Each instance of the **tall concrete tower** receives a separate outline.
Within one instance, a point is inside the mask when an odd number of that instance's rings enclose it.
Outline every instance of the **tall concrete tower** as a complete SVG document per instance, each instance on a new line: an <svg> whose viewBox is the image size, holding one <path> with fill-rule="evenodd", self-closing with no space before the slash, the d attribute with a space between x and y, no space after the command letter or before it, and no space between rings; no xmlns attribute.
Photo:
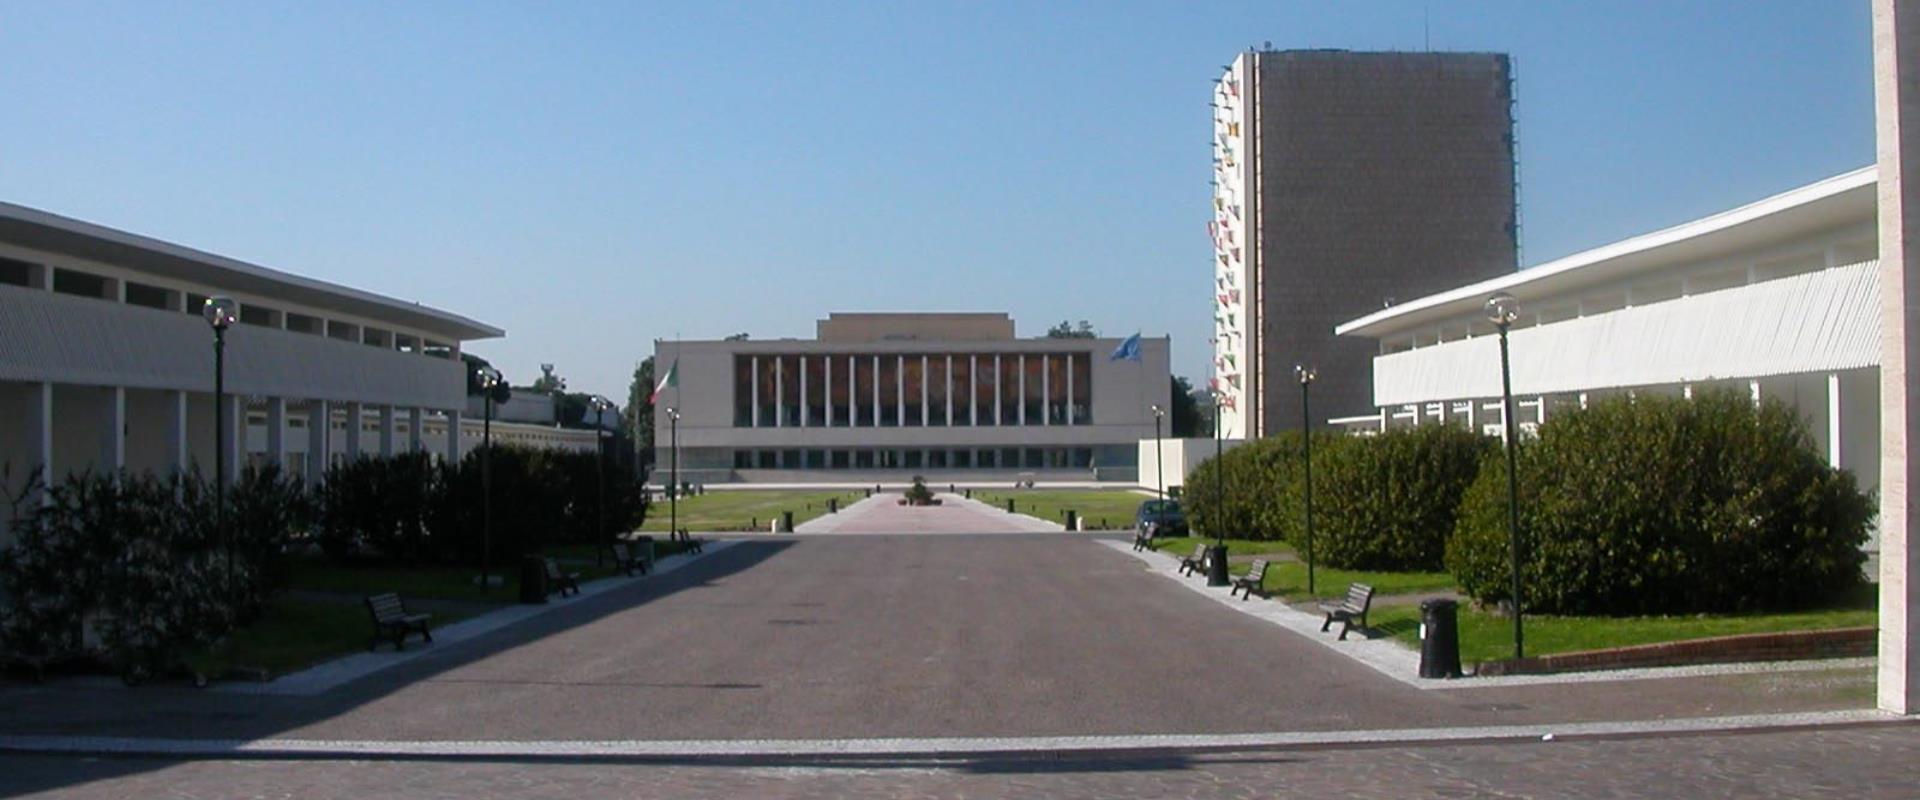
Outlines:
<svg viewBox="0 0 1920 800"><path fill-rule="evenodd" d="M1372 410L1370 343L1336 339L1333 327L1397 299L1417 297L1517 269L1511 68L1506 55L1477 53L1372 53L1316 50L1246 52L1234 60L1214 87L1214 171L1215 315L1214 384L1221 392L1223 431L1227 437L1260 437L1298 426L1302 418L1295 364L1313 365L1320 376L1313 388L1314 421Z"/></svg>

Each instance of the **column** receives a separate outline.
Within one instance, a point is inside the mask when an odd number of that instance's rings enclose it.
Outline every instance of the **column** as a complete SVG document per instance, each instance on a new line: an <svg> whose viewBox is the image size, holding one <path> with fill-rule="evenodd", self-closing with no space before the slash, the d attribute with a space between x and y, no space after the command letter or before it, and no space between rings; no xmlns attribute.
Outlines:
<svg viewBox="0 0 1920 800"><path fill-rule="evenodd" d="M873 374L872 389L872 427L880 427L880 355L874 355L872 365Z"/></svg>
<svg viewBox="0 0 1920 800"><path fill-rule="evenodd" d="M994 417L993 422L996 426L1002 424L1002 407L1004 392L1001 355L996 353L994 357L994 363L993 368L996 379L994 383Z"/></svg>
<svg viewBox="0 0 1920 800"><path fill-rule="evenodd" d="M190 459L187 435L188 425L188 397L185 391L168 391L165 399L166 451L167 460L175 472L184 472L188 469Z"/></svg>
<svg viewBox="0 0 1920 800"><path fill-rule="evenodd" d="M408 410L408 423L409 427L408 442L408 452L420 452L424 450L424 435L423 428L424 412L420 407L413 407Z"/></svg>
<svg viewBox="0 0 1920 800"><path fill-rule="evenodd" d="M1026 372L1025 368L1026 358L1025 354L1019 354L1017 358L1016 365L1017 381L1016 424L1023 426L1027 424L1025 406Z"/></svg>
<svg viewBox="0 0 1920 800"><path fill-rule="evenodd" d="M458 464L464 455L462 448L462 412L455 410L448 410L443 414L447 427L445 434L447 438L446 445L447 459L449 463Z"/></svg>
<svg viewBox="0 0 1920 800"><path fill-rule="evenodd" d="M945 399L944 424L949 427L954 426L953 413L953 356L949 353L945 358L945 371L944 375L945 385Z"/></svg>
<svg viewBox="0 0 1920 800"><path fill-rule="evenodd" d="M900 427L906 427L906 416L905 411L906 403L905 384L904 380L906 363L904 355L895 355L896 365L896 418Z"/></svg>
<svg viewBox="0 0 1920 800"><path fill-rule="evenodd" d="M760 418L759 377L759 356L751 356L750 361L750 373L751 417L749 427L758 427Z"/></svg>
<svg viewBox="0 0 1920 800"><path fill-rule="evenodd" d="M228 393L224 401L225 411L223 422L226 429L225 445L227 470L226 479L229 486L237 481L240 471L244 468L246 451L244 437L247 429L246 406L239 395Z"/></svg>
<svg viewBox="0 0 1920 800"><path fill-rule="evenodd" d="M1907 166L1920 156L1920 58L1920 6L1909 0L1872 0L1878 172L1877 201L1880 254L1881 339L1880 382L1881 438L1880 595L1877 690L1880 709L1908 715L1920 710L1920 583L1912 574L1920 562L1920 548L1914 547L1916 516L1911 493L1920 463L1909 457L1909 446L1920 431L1919 383L1920 333L1920 247L1908 248L1907 234L1920 235L1920 208L1909 207L1908 199L1920 206L1920 174L1909 176Z"/></svg>
<svg viewBox="0 0 1920 800"><path fill-rule="evenodd" d="M1545 425L1548 418L1548 412L1547 399L1543 396L1536 396L1537 405L1536 420L1539 425Z"/></svg>
<svg viewBox="0 0 1920 800"><path fill-rule="evenodd" d="M775 390L775 427L784 427L784 359L776 356L774 360Z"/></svg>
<svg viewBox="0 0 1920 800"><path fill-rule="evenodd" d="M1075 383L1074 376L1075 372L1073 356L1069 354L1067 361L1067 367L1065 371L1067 381L1065 411L1066 415L1065 423L1070 426L1074 424L1075 394Z"/></svg>
<svg viewBox="0 0 1920 800"><path fill-rule="evenodd" d="M1749 380L1749 392L1751 401L1754 407L1758 408L1762 400L1761 387L1760 380ZM1691 400L1691 387L1690 384L1687 388L1686 396Z"/></svg>
<svg viewBox="0 0 1920 800"><path fill-rule="evenodd" d="M930 419L929 398L930 394L928 377L929 357L923 354L920 358L921 363L920 378L920 392L921 426L926 427L929 423Z"/></svg>
<svg viewBox="0 0 1920 800"><path fill-rule="evenodd" d="M1827 378L1827 437L1828 441L1827 454L1830 465L1839 469L1842 463L1841 425L1842 409L1841 385L1839 373L1828 373Z"/></svg>
<svg viewBox="0 0 1920 800"><path fill-rule="evenodd" d="M126 467L126 434L127 428L126 389L122 387L106 388L105 417L103 424L102 451L100 455L100 466L102 470L119 471Z"/></svg>
<svg viewBox="0 0 1920 800"><path fill-rule="evenodd" d="M54 418L53 385L50 381L29 384L27 419L23 420L27 447L27 467L40 475L44 482L38 495L39 502L46 503L51 496L44 490L58 479L55 470L53 443ZM51 270L50 266L43 269Z"/></svg>
<svg viewBox="0 0 1920 800"><path fill-rule="evenodd" d="M269 463L284 469L286 465L285 452L286 408L287 404L285 397L271 397L266 400L267 412L265 431L265 445Z"/></svg>
<svg viewBox="0 0 1920 800"><path fill-rule="evenodd" d="M394 453L394 445L396 421L395 408L391 405L383 405L380 409L379 453L383 457L392 457Z"/></svg>
<svg viewBox="0 0 1920 800"><path fill-rule="evenodd" d="M331 405L327 400L310 400L307 422L308 440L306 484L310 487L316 486L321 482L330 463L331 435Z"/></svg>
<svg viewBox="0 0 1920 800"><path fill-rule="evenodd" d="M969 425L978 427L979 405L979 399L977 395L977 390L979 363L978 354L969 355L969 380L968 391L970 399L968 406L970 413Z"/></svg>
<svg viewBox="0 0 1920 800"><path fill-rule="evenodd" d="M857 408L859 398L857 388L857 356L849 354L848 359L847 375L849 404L848 409L849 420L848 427L857 427Z"/></svg>
<svg viewBox="0 0 1920 800"><path fill-rule="evenodd" d="M1043 426L1051 425L1051 416L1050 373L1051 357L1047 354L1042 354L1042 371L1041 382L1042 396L1041 413Z"/></svg>
<svg viewBox="0 0 1920 800"><path fill-rule="evenodd" d="M348 461L356 460L362 455L361 440L361 431L363 415L363 405L358 402L350 402L345 405L344 441L345 456Z"/></svg>
<svg viewBox="0 0 1920 800"><path fill-rule="evenodd" d="M823 356L823 402L825 410L825 417L823 422L826 427L833 427L835 420L835 411L832 398L833 372L832 366L834 362L834 358L830 356ZM830 466L832 456L829 452L826 457Z"/></svg>

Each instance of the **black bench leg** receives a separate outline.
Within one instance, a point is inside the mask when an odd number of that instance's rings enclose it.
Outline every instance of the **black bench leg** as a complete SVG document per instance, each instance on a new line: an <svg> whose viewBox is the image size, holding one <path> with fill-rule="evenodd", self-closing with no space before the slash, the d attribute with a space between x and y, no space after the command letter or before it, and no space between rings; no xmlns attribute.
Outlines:
<svg viewBox="0 0 1920 800"><path fill-rule="evenodd" d="M1352 627L1352 619L1342 619L1342 628L1337 639L1342 641L1346 640L1348 633Z"/></svg>
<svg viewBox="0 0 1920 800"><path fill-rule="evenodd" d="M424 625L421 626L420 631L425 642L431 643L433 640L429 629Z"/></svg>
<svg viewBox="0 0 1920 800"><path fill-rule="evenodd" d="M1327 632L1329 629L1333 621L1333 616L1329 613L1326 617L1320 632Z"/></svg>

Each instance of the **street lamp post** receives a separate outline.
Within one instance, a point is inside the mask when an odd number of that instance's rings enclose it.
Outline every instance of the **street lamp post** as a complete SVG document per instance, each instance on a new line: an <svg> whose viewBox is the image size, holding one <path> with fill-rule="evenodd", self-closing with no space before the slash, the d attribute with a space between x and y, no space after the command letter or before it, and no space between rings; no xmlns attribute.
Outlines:
<svg viewBox="0 0 1920 800"><path fill-rule="evenodd" d="M491 367L481 367L476 373L483 397L483 442L481 459L483 490L482 505L483 513L482 570L480 578L482 592L490 590L491 496L491 481L490 458L491 454L490 431L495 391L503 382L501 374Z"/></svg>
<svg viewBox="0 0 1920 800"><path fill-rule="evenodd" d="M1514 657L1517 661L1524 657L1523 637L1521 575L1521 555L1518 528L1517 465L1516 449L1517 437L1510 373L1509 331L1519 312L1519 303L1512 295L1502 292L1489 297L1484 306L1487 318L1496 326L1499 334L1503 399L1503 427L1507 464L1511 577L1511 596L1513 625Z"/></svg>
<svg viewBox="0 0 1920 800"><path fill-rule="evenodd" d="M229 602L234 600L234 557L232 536L226 525L225 489L227 466L227 432L224 384L224 337L226 332L237 320L237 304L231 297L215 296L207 299L203 304L202 313L214 332L215 397L216 529L226 551L225 586Z"/></svg>
<svg viewBox="0 0 1920 800"><path fill-rule="evenodd" d="M603 415L613 404L603 396L595 395L589 401L596 414L595 436L596 442L596 474L597 498L595 539L607 545L608 550L611 546L610 537L605 521L605 477L604 473L605 449L602 436ZM596 566L600 565L602 555L601 548L596 548Z"/></svg>
<svg viewBox="0 0 1920 800"><path fill-rule="evenodd" d="M1296 373L1302 390L1302 437L1304 472L1304 504L1305 548L1309 596L1313 596L1315 592L1314 534L1312 508L1313 489L1311 451L1311 417L1309 409L1310 387L1317 377L1317 371L1312 367L1296 364Z"/></svg>
<svg viewBox="0 0 1920 800"><path fill-rule="evenodd" d="M1157 404L1149 406L1154 419L1155 431L1157 499L1164 501L1165 497L1164 462L1162 451L1161 432L1161 420L1165 413L1164 409Z"/></svg>
<svg viewBox="0 0 1920 800"><path fill-rule="evenodd" d="M670 421L670 481L668 491L670 506L670 539L678 538L677 515L677 500L679 492L679 484L677 476L678 455L677 436L677 424L681 416L675 407L669 407L664 410Z"/></svg>
<svg viewBox="0 0 1920 800"><path fill-rule="evenodd" d="M1214 405L1214 434L1216 445L1215 469L1216 485L1216 511L1215 515L1216 541L1208 554L1208 586L1221 586L1230 584L1227 561L1228 549L1224 542L1224 529L1226 496L1224 490L1224 472L1222 427L1222 394L1217 388L1213 391Z"/></svg>

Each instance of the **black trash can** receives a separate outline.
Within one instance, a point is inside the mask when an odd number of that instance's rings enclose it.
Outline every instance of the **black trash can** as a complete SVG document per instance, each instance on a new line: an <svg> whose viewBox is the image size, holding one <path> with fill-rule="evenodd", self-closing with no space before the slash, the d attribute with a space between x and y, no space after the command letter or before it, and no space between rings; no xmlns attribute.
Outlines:
<svg viewBox="0 0 1920 800"><path fill-rule="evenodd" d="M965 495L964 493L965 498L971 500L972 498L972 491L970 487L969 489L965 490Z"/></svg>
<svg viewBox="0 0 1920 800"><path fill-rule="evenodd" d="M1432 599L1421 603L1421 656L1419 675L1424 678L1460 678L1462 673L1459 652L1457 616L1457 602L1449 599Z"/></svg>
<svg viewBox="0 0 1920 800"><path fill-rule="evenodd" d="M794 528L793 512L789 511L783 511L781 518L780 532L789 533L793 532Z"/></svg>
<svg viewBox="0 0 1920 800"><path fill-rule="evenodd" d="M837 513L838 509L838 502L837 498L829 498L826 503L826 506L828 513Z"/></svg>
<svg viewBox="0 0 1920 800"><path fill-rule="evenodd" d="M1078 516L1077 511L1073 510L1065 510L1065 527L1067 531L1073 531L1077 530Z"/></svg>
<svg viewBox="0 0 1920 800"><path fill-rule="evenodd" d="M545 604L547 600L547 579L544 560L536 556L525 556L521 562L519 588L519 602L526 604Z"/></svg>
<svg viewBox="0 0 1920 800"><path fill-rule="evenodd" d="M1230 585L1231 581L1229 570L1228 548L1225 544L1208 545L1206 552L1207 586L1223 586Z"/></svg>
<svg viewBox="0 0 1920 800"><path fill-rule="evenodd" d="M1010 498L1006 502L1006 511L1010 514L1015 513L1015 500Z"/></svg>

